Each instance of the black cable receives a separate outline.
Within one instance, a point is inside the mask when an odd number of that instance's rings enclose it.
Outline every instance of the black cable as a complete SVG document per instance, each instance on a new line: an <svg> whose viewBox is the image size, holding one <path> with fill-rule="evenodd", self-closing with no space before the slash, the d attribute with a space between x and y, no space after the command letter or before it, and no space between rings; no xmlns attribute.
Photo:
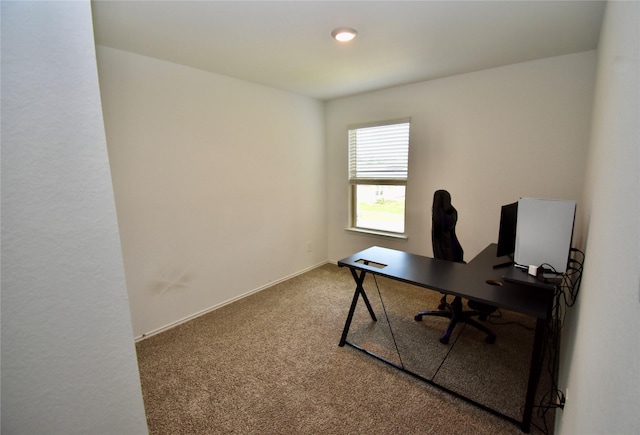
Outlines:
<svg viewBox="0 0 640 435"><path fill-rule="evenodd" d="M585 256L584 252L575 248L571 249L572 256L569 261L569 266L564 276L565 279L564 283L569 294L569 300L567 300L565 294L565 302L568 307L572 307L576 302L581 282L582 275ZM575 254L579 254L580 259L575 258Z"/></svg>
<svg viewBox="0 0 640 435"><path fill-rule="evenodd" d="M499 314L489 314L487 317L488 322L492 325L497 326L502 326L515 324L527 330L532 331L536 329L534 327L530 327L526 325L516 321L497 322L493 319L500 318L504 315L499 307L496 312Z"/></svg>
<svg viewBox="0 0 640 435"><path fill-rule="evenodd" d="M404 364L402 360L401 354L398 347L390 320L388 315L386 309L381 293L375 274L372 273L374 280L385 316L387 321L394 345L397 354L400 362L400 366L404 369ZM448 357L453 350L458 340L462 334L466 326L466 323L463 323L458 334L454 337L453 343L451 343L447 352L440 364L431 378L432 381L435 378L439 371L446 361Z"/></svg>
<svg viewBox="0 0 640 435"><path fill-rule="evenodd" d="M458 340L461 336L465 329L467 325L467 323L462 323L462 325L459 332L455 337L453 341L454 342L449 345L449 348L446 354L432 376L431 379L433 381L441 368L444 364L450 354L453 350Z"/></svg>
<svg viewBox="0 0 640 435"><path fill-rule="evenodd" d="M531 423L545 434L549 433L547 422L547 414L550 410L564 407L565 395L558 387L555 375L559 366L559 350L561 331L564 324L568 309L575 305L580 287L583 269L585 254L577 249L571 248L567 270L562 275L562 279L555 292L553 302L551 323L547 328L547 339L545 348L548 352L547 369L551 384L549 391L542 395L538 407L537 416L542 420L544 427L540 427L536 423ZM578 253L580 258L575 258Z"/></svg>
<svg viewBox="0 0 640 435"><path fill-rule="evenodd" d="M381 295L380 289L377 282L376 275L372 274L374 279L383 310L385 317L387 321L394 345L397 354L400 362L400 366L405 369L399 349L393 331L389 317L387 313L385 305Z"/></svg>

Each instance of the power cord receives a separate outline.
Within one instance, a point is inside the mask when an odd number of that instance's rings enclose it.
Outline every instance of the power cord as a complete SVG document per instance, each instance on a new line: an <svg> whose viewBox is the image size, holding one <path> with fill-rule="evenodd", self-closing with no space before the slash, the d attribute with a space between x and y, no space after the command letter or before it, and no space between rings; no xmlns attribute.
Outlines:
<svg viewBox="0 0 640 435"><path fill-rule="evenodd" d="M487 320L491 325L498 326L513 325L517 325L529 331L535 330L535 328L531 327L519 322L515 321L498 322L493 319L497 319L502 318L503 314L500 308L498 308L495 313L487 315Z"/></svg>
<svg viewBox="0 0 640 435"><path fill-rule="evenodd" d="M404 364L402 360L401 354L398 347L393 329L391 326L391 322L386 309L381 293L375 274L372 273L379 297L389 328L396 352L400 362L400 366L405 370Z"/></svg>
<svg viewBox="0 0 640 435"><path fill-rule="evenodd" d="M585 255L580 249L571 248L567 271L562 274L561 281L556 290L552 310L552 318L547 330L548 339L546 345L545 354L549 355L547 369L551 385L549 391L542 395L537 410L544 427L533 424L546 435L550 432L547 423L547 412L556 409L564 409L566 398L565 393L558 388L555 375L559 365L559 349L561 332L568 309L572 308L576 302L580 287Z"/></svg>

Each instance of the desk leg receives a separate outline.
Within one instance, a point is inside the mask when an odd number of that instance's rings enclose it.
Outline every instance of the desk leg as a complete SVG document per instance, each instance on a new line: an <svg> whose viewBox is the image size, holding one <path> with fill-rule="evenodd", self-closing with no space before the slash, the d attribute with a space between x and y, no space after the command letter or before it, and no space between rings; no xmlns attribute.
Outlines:
<svg viewBox="0 0 640 435"><path fill-rule="evenodd" d="M363 285L364 279L366 275L366 271L362 270L358 276L356 269L351 268L350 270L356 283L356 287L350 308L346 322L343 331L339 345L341 347L345 345L347 336L357 303L359 295L362 295L364 301L371 316L373 321L377 321L376 317L364 290Z"/></svg>
<svg viewBox="0 0 640 435"><path fill-rule="evenodd" d="M532 356L528 384L521 428L524 433L529 433L530 429L533 409L538 384L542 368L544 352L544 345L546 337L546 320L538 318L536 321L536 326Z"/></svg>

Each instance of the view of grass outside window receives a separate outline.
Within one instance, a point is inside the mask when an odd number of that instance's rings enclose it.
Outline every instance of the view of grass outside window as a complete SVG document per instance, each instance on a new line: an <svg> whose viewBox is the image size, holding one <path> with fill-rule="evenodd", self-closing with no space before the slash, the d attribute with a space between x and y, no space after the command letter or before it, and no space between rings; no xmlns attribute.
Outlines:
<svg viewBox="0 0 640 435"><path fill-rule="evenodd" d="M356 198L356 227L360 228L378 230L400 233L404 233L405 190L405 186L381 185L357 185L355 194Z"/></svg>
<svg viewBox="0 0 640 435"><path fill-rule="evenodd" d="M405 234L405 194L408 175L409 121L401 121L349 129L349 174L351 209L351 227L360 230L390 233Z"/></svg>

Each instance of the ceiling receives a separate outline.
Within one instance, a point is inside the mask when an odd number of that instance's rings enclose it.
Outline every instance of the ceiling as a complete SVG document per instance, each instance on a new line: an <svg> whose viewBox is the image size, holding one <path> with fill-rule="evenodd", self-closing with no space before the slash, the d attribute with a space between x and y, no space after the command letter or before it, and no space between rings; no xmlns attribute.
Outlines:
<svg viewBox="0 0 640 435"><path fill-rule="evenodd" d="M597 1L218 1L117 1L93 0L92 4L96 43L316 98L326 100L421 81L527 61L596 49L606 3ZM339 43L331 38L332 29L343 26L354 27L359 35L352 43Z"/></svg>

